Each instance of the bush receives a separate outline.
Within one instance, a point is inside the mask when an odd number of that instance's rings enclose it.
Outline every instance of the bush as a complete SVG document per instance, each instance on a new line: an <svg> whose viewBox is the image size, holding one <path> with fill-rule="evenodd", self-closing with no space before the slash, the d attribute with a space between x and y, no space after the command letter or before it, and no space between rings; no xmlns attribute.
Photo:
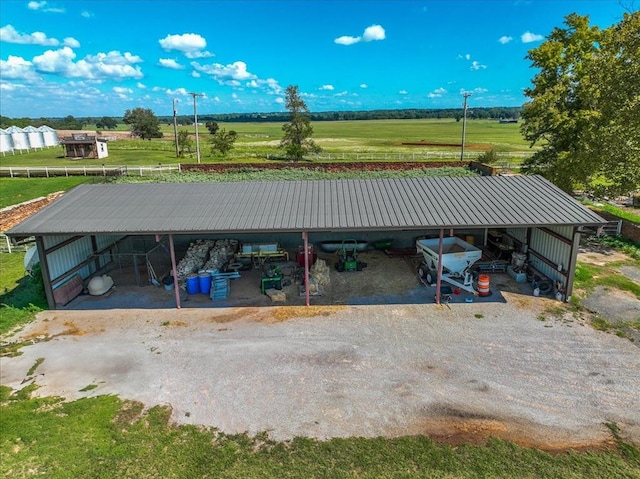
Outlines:
<svg viewBox="0 0 640 479"><path fill-rule="evenodd" d="M497 153L495 149L490 149L479 156L477 159L478 162L489 165L492 164L496 163L499 159L498 153Z"/></svg>

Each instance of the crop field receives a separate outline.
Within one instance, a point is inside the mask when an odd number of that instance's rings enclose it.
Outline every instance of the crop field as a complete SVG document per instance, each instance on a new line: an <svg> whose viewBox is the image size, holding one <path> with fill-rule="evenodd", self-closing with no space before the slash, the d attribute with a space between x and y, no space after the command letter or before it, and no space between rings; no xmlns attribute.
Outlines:
<svg viewBox="0 0 640 479"><path fill-rule="evenodd" d="M381 159L387 159L381 155L389 155L389 159L410 160L412 155L432 154L434 159L442 152L452 158L460 151L460 146L445 146L441 144L459 144L461 140L462 123L451 119L436 120L430 119L415 120L386 120L314 122L314 141L322 148L325 155L333 155L338 159L356 159L354 155L363 155L357 160L366 160L366 154ZM93 164L110 166L165 165L194 162L195 156L195 144L192 153L184 158L176 158L172 125L161 124L164 138L147 141L136 139L119 139L108 144L109 156L102 160L92 159L75 160L63 158L62 147L0 157L0 166L89 166ZM261 162L279 158L282 153L278 148L282 133L282 123L219 123L220 127L238 132L238 138L231 153L224 159L212 153L209 143L210 134L203 125L199 128L199 139L202 162L232 161L241 162ZM494 120L472 120L467 122L466 141L466 159L472 159L492 148L508 157L511 153L515 162L521 161L522 157L531 153L527 143L521 136L518 124L501 124ZM195 133L194 126L178 128ZM90 125L83 129L89 131L95 127ZM103 136L109 136L110 131L102 131ZM425 143L417 146L402 143ZM123 128L119 127L117 131L122 135ZM352 156L340 158L340 154Z"/></svg>

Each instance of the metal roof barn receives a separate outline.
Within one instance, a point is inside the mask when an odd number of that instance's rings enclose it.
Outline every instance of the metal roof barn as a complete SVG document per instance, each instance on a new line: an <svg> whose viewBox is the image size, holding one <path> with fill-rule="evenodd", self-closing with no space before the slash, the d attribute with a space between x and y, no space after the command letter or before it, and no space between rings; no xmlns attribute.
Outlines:
<svg viewBox="0 0 640 479"><path fill-rule="evenodd" d="M267 236L301 234L306 252L309 234L361 233L368 234L387 232L398 235L439 231L441 239L445 231L484 230L485 241L489 229L500 229L529 256L530 263L553 281L561 281L566 287L567 297L571 293L580 234L584 226L598 226L604 223L603 219L540 176L501 176L497 177L467 177L300 181L125 184L81 185L7 232L8 236L16 238L36 236L48 301L54 309L53 290L74 274L86 279L100 270L92 261L121 238L128 236L169 236L172 264L175 272L174 235L262 235ZM176 305L181 307L176 287Z"/></svg>
<svg viewBox="0 0 640 479"><path fill-rule="evenodd" d="M376 230L419 230L435 228L511 227L600 224L603 219L540 176L487 177L260 182L124 184L108 185L80 185L55 202L12 229L7 233L16 236L63 234L128 233L139 234L225 232L316 231L346 229L353 231Z"/></svg>

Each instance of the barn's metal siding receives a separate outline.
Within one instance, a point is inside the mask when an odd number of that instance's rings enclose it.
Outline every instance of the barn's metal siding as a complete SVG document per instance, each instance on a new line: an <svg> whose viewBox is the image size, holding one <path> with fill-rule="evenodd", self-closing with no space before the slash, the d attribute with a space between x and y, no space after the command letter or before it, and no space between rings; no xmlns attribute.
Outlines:
<svg viewBox="0 0 640 479"><path fill-rule="evenodd" d="M506 231L509 235L518 240L524 244L526 244L527 238L527 228L507 228Z"/></svg>
<svg viewBox="0 0 640 479"><path fill-rule="evenodd" d="M47 261L49 266L50 280L57 278L80 264L88 258L92 253L91 237L85 236L63 247L52 252L47 255ZM45 247L48 249L57 245L72 237L73 236L55 236L44 238ZM90 266L85 266L77 272L85 280L91 273ZM51 285L55 288L56 284Z"/></svg>
<svg viewBox="0 0 640 479"><path fill-rule="evenodd" d="M85 236L63 247L48 254L47 258L51 280L59 277L87 260L93 253L92 241L90 236ZM54 247L73 237L72 235L43 236L43 240L46 250ZM114 243L124 235L105 235L103 236L96 236L96 242L98 250L103 249ZM77 272L84 280L96 271L93 263L88 264ZM108 255L103 255L100 259L100 268L109 262L110 258ZM58 284L51 284L54 288Z"/></svg>
<svg viewBox="0 0 640 479"><path fill-rule="evenodd" d="M535 227L532 231L530 247L532 249L557 265L561 265L564 271L570 263L571 246ZM532 266L549 278L555 281L559 281L566 285L567 279L564 275L560 274L557 268L553 268L533 255L529 255L529 261ZM548 228L548 229L571 241L573 230L571 226L557 226Z"/></svg>

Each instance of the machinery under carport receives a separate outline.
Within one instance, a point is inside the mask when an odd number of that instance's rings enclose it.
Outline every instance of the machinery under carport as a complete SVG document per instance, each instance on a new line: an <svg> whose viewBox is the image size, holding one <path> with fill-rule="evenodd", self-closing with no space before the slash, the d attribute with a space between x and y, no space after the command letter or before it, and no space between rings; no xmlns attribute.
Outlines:
<svg viewBox="0 0 640 479"><path fill-rule="evenodd" d="M415 237L425 236L438 241L437 283L461 275L460 284L468 288L468 268L461 269L440 254L445 238L474 236L476 245L491 246L488 232L499 232L509 251L526 255L526 264L554 284L561 283L565 300L571 293L579 239L584 228L602 225L605 221L540 176L514 176L510 177L488 177L215 183L81 185L7 233L12 238L36 237L48 302L51 308L57 307L53 292L76 274L86 286L91 277L101 274L109 261L109 250L125 237L142 237L166 242L174 284L178 286L176 244L197 240L238 238L244 243L278 243L287 253L303 247L302 281L306 297L305 302L309 304L310 245L353 238L373 242L393 236L399 249L416 249ZM176 306L181 307L179 288L174 288ZM440 300L440 291L437 287L436 301Z"/></svg>

